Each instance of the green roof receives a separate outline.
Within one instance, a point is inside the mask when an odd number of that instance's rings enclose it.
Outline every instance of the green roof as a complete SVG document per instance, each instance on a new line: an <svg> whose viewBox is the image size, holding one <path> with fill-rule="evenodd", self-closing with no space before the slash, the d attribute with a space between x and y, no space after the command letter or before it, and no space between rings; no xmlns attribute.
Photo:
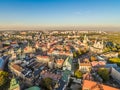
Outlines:
<svg viewBox="0 0 120 90"><path fill-rule="evenodd" d="M62 79L63 81L68 82L68 76L69 76L71 72L68 70L64 70L63 72Z"/></svg>
<svg viewBox="0 0 120 90"><path fill-rule="evenodd" d="M18 81L14 78L12 78L10 84L10 90L14 90L14 89L18 88L18 90L20 90L20 86Z"/></svg>
<svg viewBox="0 0 120 90"><path fill-rule="evenodd" d="M72 66L72 58L70 57L68 57L68 61Z"/></svg>
<svg viewBox="0 0 120 90"><path fill-rule="evenodd" d="M71 66L72 64L72 58L71 57L67 57L67 59L65 61L63 65L64 67L65 65L64 64L66 64L67 61Z"/></svg>
<svg viewBox="0 0 120 90"><path fill-rule="evenodd" d="M42 90L38 87L36 86L32 86L34 87L31 87L27 89L24 90Z"/></svg>

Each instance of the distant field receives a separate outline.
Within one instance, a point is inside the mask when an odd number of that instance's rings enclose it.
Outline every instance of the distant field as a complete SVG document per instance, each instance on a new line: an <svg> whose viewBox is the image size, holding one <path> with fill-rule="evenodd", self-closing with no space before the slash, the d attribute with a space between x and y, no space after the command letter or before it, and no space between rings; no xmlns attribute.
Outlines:
<svg viewBox="0 0 120 90"><path fill-rule="evenodd" d="M116 43L120 43L120 32L109 32L106 34L95 34L89 35L88 33L89 37L89 38L94 39L98 39L107 41L111 41Z"/></svg>

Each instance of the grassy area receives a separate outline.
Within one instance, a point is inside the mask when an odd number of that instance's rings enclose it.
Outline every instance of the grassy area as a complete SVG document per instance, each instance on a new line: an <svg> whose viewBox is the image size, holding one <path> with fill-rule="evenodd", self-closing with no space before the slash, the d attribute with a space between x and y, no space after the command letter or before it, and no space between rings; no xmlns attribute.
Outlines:
<svg viewBox="0 0 120 90"><path fill-rule="evenodd" d="M105 41L111 41L115 43L119 43L120 45L120 32L111 32L113 33L108 32L108 34L88 34L89 38L93 39L97 39L95 38L99 39L103 39Z"/></svg>

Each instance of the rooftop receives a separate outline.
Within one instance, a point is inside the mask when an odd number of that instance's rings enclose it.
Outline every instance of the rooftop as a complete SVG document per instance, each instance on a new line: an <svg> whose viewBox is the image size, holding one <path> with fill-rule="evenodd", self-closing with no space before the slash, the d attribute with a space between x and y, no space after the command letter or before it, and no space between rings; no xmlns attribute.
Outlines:
<svg viewBox="0 0 120 90"><path fill-rule="evenodd" d="M62 80L66 82L68 82L68 76L69 76L71 72L68 70L64 70L63 74L62 75Z"/></svg>
<svg viewBox="0 0 120 90"><path fill-rule="evenodd" d="M44 78L48 77L53 79L54 80L59 80L61 77L61 75L52 73L47 71L42 71L41 74L42 77Z"/></svg>
<svg viewBox="0 0 120 90"><path fill-rule="evenodd" d="M60 59L55 61L57 62L55 63L59 64L63 64L64 60L62 59Z"/></svg>
<svg viewBox="0 0 120 90"><path fill-rule="evenodd" d="M82 90L88 89L91 90L119 90L119 89L105 85L92 81L86 80L84 80L83 85L83 86Z"/></svg>
<svg viewBox="0 0 120 90"><path fill-rule="evenodd" d="M17 64L13 64L12 67L18 71L22 72L20 71L22 71L22 67L21 67L18 65Z"/></svg>
<svg viewBox="0 0 120 90"><path fill-rule="evenodd" d="M12 78L10 84L10 90L20 90L20 86L18 82L15 78Z"/></svg>
<svg viewBox="0 0 120 90"><path fill-rule="evenodd" d="M91 66L91 63L80 63L80 66Z"/></svg>
<svg viewBox="0 0 120 90"><path fill-rule="evenodd" d="M0 69L2 69L4 62L4 61L1 57L0 59Z"/></svg>
<svg viewBox="0 0 120 90"><path fill-rule="evenodd" d="M42 90L38 87L36 86L32 86L34 87L31 87L27 89L24 90Z"/></svg>

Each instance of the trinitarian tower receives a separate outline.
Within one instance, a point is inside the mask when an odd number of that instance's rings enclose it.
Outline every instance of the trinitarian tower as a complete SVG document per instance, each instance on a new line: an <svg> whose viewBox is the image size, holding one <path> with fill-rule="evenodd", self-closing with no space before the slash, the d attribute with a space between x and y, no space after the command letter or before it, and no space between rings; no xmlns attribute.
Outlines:
<svg viewBox="0 0 120 90"><path fill-rule="evenodd" d="M88 38L85 34L83 42L85 44L87 44L88 40Z"/></svg>

